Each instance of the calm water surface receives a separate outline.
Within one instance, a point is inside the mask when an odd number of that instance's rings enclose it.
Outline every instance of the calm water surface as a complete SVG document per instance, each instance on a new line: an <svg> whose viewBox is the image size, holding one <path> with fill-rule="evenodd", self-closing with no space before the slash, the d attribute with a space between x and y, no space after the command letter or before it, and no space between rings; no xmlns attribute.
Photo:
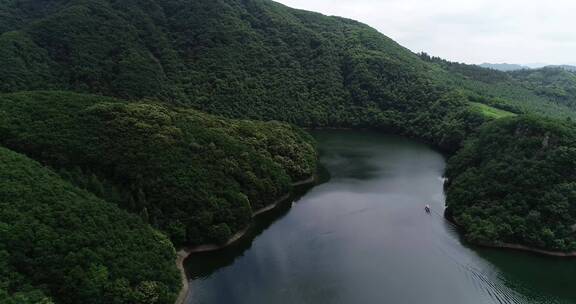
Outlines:
<svg viewBox="0 0 576 304"><path fill-rule="evenodd" d="M372 303L406 304L553 303L576 303L576 260L555 259L523 253L469 247L461 241L456 229L441 216L444 210L443 175L445 160L441 155L425 145L405 139L366 132L338 131L322 131L314 134L319 142L322 153L321 161L332 176L329 181L295 197L295 202L259 219L243 242L221 252L197 255L187 260L187 269L192 280L188 303L197 304ZM431 204L433 211L430 216L424 212L424 204Z"/></svg>

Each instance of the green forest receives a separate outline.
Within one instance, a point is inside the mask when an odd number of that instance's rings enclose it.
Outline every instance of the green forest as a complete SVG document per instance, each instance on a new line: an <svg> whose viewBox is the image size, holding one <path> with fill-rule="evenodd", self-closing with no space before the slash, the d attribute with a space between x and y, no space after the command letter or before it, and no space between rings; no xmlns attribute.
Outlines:
<svg viewBox="0 0 576 304"><path fill-rule="evenodd" d="M253 212L263 207L289 192L292 183L312 176L315 171L316 154L314 144L309 136L293 127L279 123L267 123L222 119L195 111L146 102L128 103L109 98L61 92L38 92L0 95L0 113L4 113L0 125L2 132L1 143L12 150L24 153L49 165L74 185L92 192L103 199L141 216L144 221L166 232L177 245L222 242L247 225Z"/></svg>
<svg viewBox="0 0 576 304"><path fill-rule="evenodd" d="M385 133L413 137L431 144L449 157L446 191L450 217L461 226L468 241L480 244L512 243L559 251L576 250L573 229L576 219L572 171L575 147L572 121L576 116L576 73L560 68L503 72L444 60L424 53L415 54L374 29L352 20L293 9L268 0L0 0L0 205L0 303L173 303L181 283L174 261L176 247L223 243L251 223L251 214L291 192L294 183L316 175L318 157L314 140L302 128L369 128Z"/></svg>
<svg viewBox="0 0 576 304"><path fill-rule="evenodd" d="M0 147L0 267L0 302L5 303L52 303L49 297L59 303L167 303L174 298L179 286L180 278L174 266L175 252L174 247L166 237L146 224L141 218L120 209L114 204L103 201L87 191L75 187L51 170L20 154Z"/></svg>
<svg viewBox="0 0 576 304"><path fill-rule="evenodd" d="M424 52L418 55L424 60L442 69L442 73L438 75L439 79L450 86L465 91L473 100L502 109L516 113L533 113L544 116L559 118L575 118L576 109L575 105L576 97L575 87L576 83L576 71L572 71L559 67L547 67L539 69L504 72L496 70L483 68L479 66L447 61L437 57L432 57Z"/></svg>
<svg viewBox="0 0 576 304"><path fill-rule="evenodd" d="M496 243L523 244L538 248L544 248L559 251L576 251L576 204L576 174L573 169L576 165L576 125L571 122L566 122L529 116L504 118L485 125L474 136L467 140L463 148L450 160L446 175L449 180L447 202L454 221L463 227L466 238L475 243L488 244Z"/></svg>
<svg viewBox="0 0 576 304"><path fill-rule="evenodd" d="M248 225L253 212L273 202L290 191L293 183L314 175L316 168L316 150L311 137L297 128L277 122L260 122L224 119L195 111L147 101L129 103L113 98L64 92L26 92L0 95L0 144L41 161L44 167L22 156L6 158L0 185L3 208L1 212L3 260L11 270L6 276L19 275L23 282L8 280L5 288L7 295L23 297L19 292L38 285L29 296L51 295L58 303L168 303L174 300L180 280L175 269L174 246L225 242L235 233ZM2 149L9 157L17 153ZM107 245L96 246L100 241Z"/></svg>

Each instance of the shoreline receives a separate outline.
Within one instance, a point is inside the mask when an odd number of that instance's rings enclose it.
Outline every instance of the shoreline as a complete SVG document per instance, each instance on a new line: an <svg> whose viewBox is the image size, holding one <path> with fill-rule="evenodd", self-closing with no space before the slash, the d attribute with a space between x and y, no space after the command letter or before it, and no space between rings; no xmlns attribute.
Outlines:
<svg viewBox="0 0 576 304"><path fill-rule="evenodd" d="M576 258L576 251L567 252L555 251L551 251L543 249L536 248L523 245L506 243L501 243L497 244L475 244L484 247L498 249L509 250L522 251L541 255L550 257L571 258Z"/></svg>
<svg viewBox="0 0 576 304"><path fill-rule="evenodd" d="M233 235L226 243L221 245L215 244L208 244L190 247L184 247L177 251L176 263L177 267L180 272L182 281L182 287L174 304L184 304L190 289L188 278L185 270L184 263L189 256L195 253L202 253L215 251L224 249L242 239L248 231L251 225L249 225ZM291 197L292 193L287 193L269 205L253 212L252 219L253 219L262 214L275 209L281 204L287 201ZM316 174L306 179L292 183L292 187L307 185L316 183L317 179Z"/></svg>
<svg viewBox="0 0 576 304"><path fill-rule="evenodd" d="M190 283L185 270L184 264L187 258L196 253L203 253L216 251L224 249L234 244L243 238L250 229L251 223L249 225L235 234L224 244L207 244L190 247L184 247L177 251L177 256L176 261L177 267L181 274L182 283L182 287L175 304L184 304L188 296L191 289ZM552 251L518 244L506 243L476 243L468 241L464 238L462 233L458 233L463 237L462 240L470 245L498 250L520 251L552 258L576 258L576 251L565 252L557 251ZM294 192L292 191L275 200L273 203L255 211L252 215L252 219L277 208L288 200ZM313 184L318 181L318 176L314 175L306 179L292 183L293 187ZM457 223L452 217L449 210L447 208L442 216L450 223L454 224L460 231L463 227Z"/></svg>
<svg viewBox="0 0 576 304"><path fill-rule="evenodd" d="M472 245L477 246L488 248L513 251L521 251L540 255L549 257L570 258L576 258L576 251L565 252L559 251L553 251L532 247L524 245L508 243L477 243L471 242L465 239L464 235L460 233L464 241ZM463 230L462 226L455 221L450 212L448 208L447 208L444 214L444 218L450 223L454 225L461 231Z"/></svg>

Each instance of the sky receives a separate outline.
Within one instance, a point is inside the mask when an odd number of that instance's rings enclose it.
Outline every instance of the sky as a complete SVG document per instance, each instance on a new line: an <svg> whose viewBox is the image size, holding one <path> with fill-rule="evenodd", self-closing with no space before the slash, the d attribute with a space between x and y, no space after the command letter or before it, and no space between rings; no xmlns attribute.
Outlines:
<svg viewBox="0 0 576 304"><path fill-rule="evenodd" d="M275 0L292 7L358 20L371 26L415 52L424 51L432 55L455 61L476 64L487 62L492 63L545 64L576 64L576 0Z"/></svg>

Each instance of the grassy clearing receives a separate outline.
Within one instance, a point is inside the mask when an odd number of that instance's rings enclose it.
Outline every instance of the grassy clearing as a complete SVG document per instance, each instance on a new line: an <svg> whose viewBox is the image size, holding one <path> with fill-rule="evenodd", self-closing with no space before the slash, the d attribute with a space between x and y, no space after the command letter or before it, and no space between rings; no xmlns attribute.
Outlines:
<svg viewBox="0 0 576 304"><path fill-rule="evenodd" d="M476 110L480 112L484 115L489 118L496 119L504 117L513 116L517 115L516 114L503 110L492 107L481 103L471 102L471 107L475 110Z"/></svg>

